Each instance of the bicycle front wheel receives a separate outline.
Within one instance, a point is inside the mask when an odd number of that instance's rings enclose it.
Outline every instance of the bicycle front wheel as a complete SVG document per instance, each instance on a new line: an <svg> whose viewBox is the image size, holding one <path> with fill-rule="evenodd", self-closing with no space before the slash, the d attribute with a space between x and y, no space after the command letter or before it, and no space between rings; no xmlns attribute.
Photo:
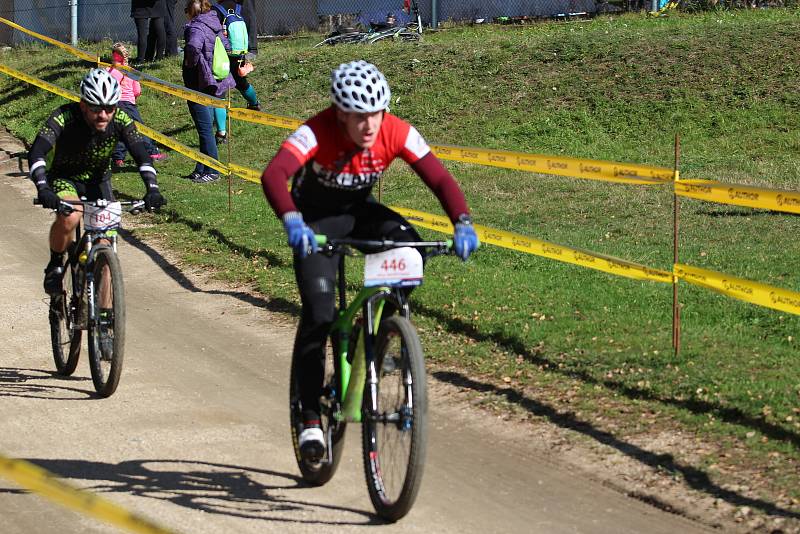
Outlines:
<svg viewBox="0 0 800 534"><path fill-rule="evenodd" d="M81 304L74 285L74 273L73 266L69 261L66 266L62 282L62 293L51 297L49 316L52 349L55 365L58 373L65 376L71 375L75 370L79 359L82 334L79 325L75 325L75 310Z"/></svg>
<svg viewBox="0 0 800 534"><path fill-rule="evenodd" d="M378 377L377 392L377 414L369 414L366 409L363 424L363 455L367 484L371 500L378 514L385 519L395 522L406 515L415 501L421 482L425 459L427 436L427 397L424 358L417 331L407 318L394 316L381 322L375 345L375 363Z"/></svg>
<svg viewBox="0 0 800 534"><path fill-rule="evenodd" d="M94 316L89 318L89 328L88 343L91 373L96 391L101 397L108 397L114 393L118 384L123 363L125 330L125 315L124 288L121 268L117 256L110 247L101 247L96 252L93 271L94 277L93 306Z"/></svg>

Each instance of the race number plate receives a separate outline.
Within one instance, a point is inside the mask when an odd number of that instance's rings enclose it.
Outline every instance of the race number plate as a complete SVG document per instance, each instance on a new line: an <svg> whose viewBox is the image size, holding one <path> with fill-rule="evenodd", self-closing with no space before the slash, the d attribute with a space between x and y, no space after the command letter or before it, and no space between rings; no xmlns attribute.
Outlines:
<svg viewBox="0 0 800 534"><path fill-rule="evenodd" d="M120 227L122 210L120 202L111 202L104 206L84 205L84 212L83 219L85 229L91 231L103 231Z"/></svg>
<svg viewBox="0 0 800 534"><path fill-rule="evenodd" d="M365 256L365 269L364 286L369 287L380 286L401 287L416 286L422 284L423 274L423 264L421 255L416 249L408 247L402 247L375 254L369 254Z"/></svg>

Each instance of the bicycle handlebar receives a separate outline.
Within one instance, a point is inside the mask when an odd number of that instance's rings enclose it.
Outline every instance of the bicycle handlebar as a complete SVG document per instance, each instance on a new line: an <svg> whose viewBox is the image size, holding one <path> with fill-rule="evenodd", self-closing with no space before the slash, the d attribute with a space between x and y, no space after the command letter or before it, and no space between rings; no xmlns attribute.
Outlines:
<svg viewBox="0 0 800 534"><path fill-rule="evenodd" d="M61 214L68 215L75 211L74 207L78 205L89 205L99 207L107 206L109 203L114 202L103 199L99 199L95 201L77 200L68 200L70 201L61 200L59 208L54 210ZM142 200L135 200L131 201L118 201L125 211L135 215L139 214L145 211L145 202ZM42 205L38 198L33 198L33 205Z"/></svg>
<svg viewBox="0 0 800 534"><path fill-rule="evenodd" d="M433 249L439 254L446 254L450 253L453 246L453 240L449 239L441 241L395 241L386 239L380 240L374 240L347 238L329 238L325 235L317 234L315 236L317 244L322 247L326 247L331 250L335 250L344 247L362 247L371 249L386 250L403 247L424 248Z"/></svg>

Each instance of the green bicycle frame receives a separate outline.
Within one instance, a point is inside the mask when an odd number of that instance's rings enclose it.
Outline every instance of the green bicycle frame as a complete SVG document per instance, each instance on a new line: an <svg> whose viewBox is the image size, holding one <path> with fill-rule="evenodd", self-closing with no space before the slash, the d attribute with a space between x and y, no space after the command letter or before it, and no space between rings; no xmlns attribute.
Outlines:
<svg viewBox="0 0 800 534"><path fill-rule="evenodd" d="M381 294L390 294L392 290L388 287L366 287L361 289L352 302L347 308L338 312L338 316L331 328L331 335L339 335L338 352L339 370L342 408L340 413L336 415L337 419L353 422L362 422L362 405L366 375L365 333L367 328L361 328L359 334L352 357L352 365L348 360L349 340L356 316L374 296ZM373 323L372 332L377 332L383 309L384 299L379 299L373 313Z"/></svg>
<svg viewBox="0 0 800 534"><path fill-rule="evenodd" d="M363 414L362 406L368 369L371 365L370 373L375 373L372 349L382 316L384 305L387 300L396 305L398 312L408 318L409 314L408 304L395 288L388 286L363 287L348 306L346 301L345 254L340 254L338 270L338 300L337 317L329 330L329 336L337 341L335 345L337 352L334 357L338 367L340 411L333 415L338 421L361 422ZM372 319L372 324L363 324L354 347L354 354L349 354L349 342L357 314L362 311L365 321ZM318 245L324 245L328 239L324 236L316 235ZM371 383L370 387L374 397L377 383Z"/></svg>

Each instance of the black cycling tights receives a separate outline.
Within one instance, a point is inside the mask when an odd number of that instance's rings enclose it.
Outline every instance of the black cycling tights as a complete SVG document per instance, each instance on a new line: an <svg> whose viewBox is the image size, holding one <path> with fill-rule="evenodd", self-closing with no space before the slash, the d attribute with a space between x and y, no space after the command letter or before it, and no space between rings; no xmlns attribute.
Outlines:
<svg viewBox="0 0 800 534"><path fill-rule="evenodd" d="M299 391L306 421L317 419L319 411L319 397L323 383L324 365L324 351L327 335L336 313L336 277L339 260L338 255L330 256L314 254L302 259L295 256L294 263L297 284L299 289L302 305L301 317L296 336L293 356L298 363ZM420 241L419 234L403 217L386 207L375 202L364 202L344 214L330 215L303 213L305 220L315 233L326 235L331 238L380 239L391 239L397 241Z"/></svg>

